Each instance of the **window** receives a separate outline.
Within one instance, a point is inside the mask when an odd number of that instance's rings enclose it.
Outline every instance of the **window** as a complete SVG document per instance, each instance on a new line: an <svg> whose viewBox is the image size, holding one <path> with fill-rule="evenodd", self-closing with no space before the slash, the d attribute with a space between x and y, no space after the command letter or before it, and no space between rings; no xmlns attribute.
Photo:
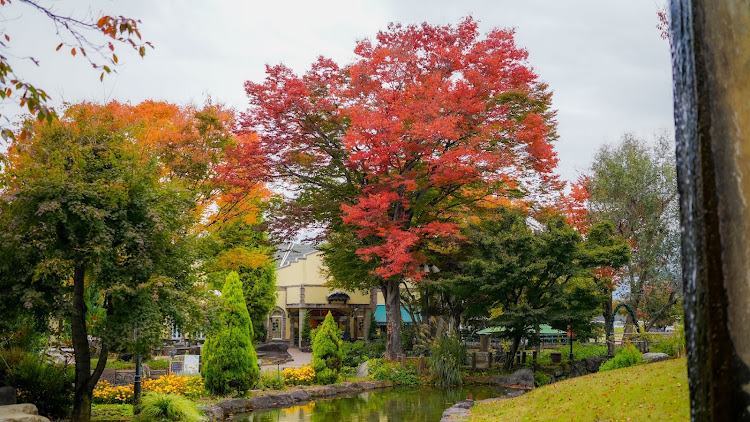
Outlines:
<svg viewBox="0 0 750 422"><path fill-rule="evenodd" d="M357 339L365 339L365 326L364 309L356 309L355 312L355 333Z"/></svg>
<svg viewBox="0 0 750 422"><path fill-rule="evenodd" d="M284 318L283 311L276 309L272 314L270 320L270 328L271 338L277 340L282 339L283 327L283 320Z"/></svg>
<svg viewBox="0 0 750 422"><path fill-rule="evenodd" d="M169 337L173 340L180 340L184 337L182 337L182 333L180 328L173 324L172 323L171 330L171 337Z"/></svg>

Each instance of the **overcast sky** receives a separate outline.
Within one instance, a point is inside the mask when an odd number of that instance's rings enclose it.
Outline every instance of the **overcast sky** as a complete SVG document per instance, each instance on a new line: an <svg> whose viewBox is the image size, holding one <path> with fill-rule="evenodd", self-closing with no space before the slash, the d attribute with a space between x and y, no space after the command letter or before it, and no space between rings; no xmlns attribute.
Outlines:
<svg viewBox="0 0 750 422"><path fill-rule="evenodd" d="M671 75L668 42L660 38L657 28L657 10L664 0L512 0L433 0L429 1L391 0L382 1L330 0L304 1L194 0L39 0L40 4L77 16L123 15L140 19L142 36L156 46L142 59L118 45L119 72L99 83L98 72L79 56L73 59L68 52L54 52L59 42L48 19L19 2L0 7L2 25L11 37L12 51L18 56L32 56L41 62L38 69L27 60L16 60L14 68L51 95L55 104L85 100L101 102L111 100L128 101L134 104L147 99L162 100L178 103L202 103L207 95L242 112L248 106L243 89L244 80L262 81L266 64L284 63L302 74L319 54L343 63L351 61L356 39L371 38L390 22L454 24L467 15L475 16L483 33L494 27L514 27L517 31L517 44L529 50L529 61L539 75L553 89L560 139L555 147L560 157L559 172L565 180L576 179L577 173L589 166L594 153L603 142L615 142L626 130L647 137L659 129L673 130ZM14 113L5 105L2 112Z"/></svg>

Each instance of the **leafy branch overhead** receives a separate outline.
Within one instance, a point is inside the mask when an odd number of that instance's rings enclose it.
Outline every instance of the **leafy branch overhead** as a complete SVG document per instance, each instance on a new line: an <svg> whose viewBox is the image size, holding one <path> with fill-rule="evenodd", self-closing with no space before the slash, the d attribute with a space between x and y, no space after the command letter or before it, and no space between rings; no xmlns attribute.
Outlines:
<svg viewBox="0 0 750 422"><path fill-rule="evenodd" d="M128 17L104 15L98 18L93 17L77 18L56 12L52 7L45 6L34 0L0 0L0 7L11 8L20 3L42 14L52 22L60 41L56 48L57 51L69 51L71 55L84 57L93 68L101 71L99 78L102 82L105 75L114 72L119 59L115 51L117 43L129 45L142 57L146 55L146 47L154 48L151 42L143 41L138 25L142 22ZM0 99L18 101L19 107L24 107L40 121L51 121L57 117L55 111L47 104L50 99L48 92L24 79L23 75L18 74L11 63L11 58L20 55L12 48L11 35L4 30L0 30ZM3 138L7 139L15 137L12 129L5 127L0 132ZM20 137L28 136L30 128L26 125L21 129ZM26 57L39 67L41 62L32 57ZM7 116L0 114L7 121Z"/></svg>

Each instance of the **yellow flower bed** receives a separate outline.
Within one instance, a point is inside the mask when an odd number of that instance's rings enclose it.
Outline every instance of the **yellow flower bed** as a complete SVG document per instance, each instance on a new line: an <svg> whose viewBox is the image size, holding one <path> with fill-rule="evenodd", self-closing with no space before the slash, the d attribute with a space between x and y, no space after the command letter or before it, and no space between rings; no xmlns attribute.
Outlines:
<svg viewBox="0 0 750 422"><path fill-rule="evenodd" d="M282 373L286 384L291 385L304 385L308 384L313 380L315 376L315 372L311 366L307 365L300 368L285 368Z"/></svg>
<svg viewBox="0 0 750 422"><path fill-rule="evenodd" d="M156 379L146 380L141 384L144 392L151 391L164 394L173 393L183 395L191 399L195 399L201 397L204 392L204 388L202 380L199 376L184 376L166 375ZM95 403L113 404L132 403L133 399L133 385L121 386L113 386L107 380L102 380L97 385L93 393L93 398Z"/></svg>
<svg viewBox="0 0 750 422"><path fill-rule="evenodd" d="M151 391L164 394L173 393L183 395L189 398L194 399L200 397L204 391L204 387L202 379L198 376L186 376L166 375L156 379L146 380L143 384L144 391Z"/></svg>
<svg viewBox="0 0 750 422"><path fill-rule="evenodd" d="M124 386L113 386L107 380L102 380L97 385L93 392L93 399L94 403L112 404L132 403L134 394L132 385Z"/></svg>

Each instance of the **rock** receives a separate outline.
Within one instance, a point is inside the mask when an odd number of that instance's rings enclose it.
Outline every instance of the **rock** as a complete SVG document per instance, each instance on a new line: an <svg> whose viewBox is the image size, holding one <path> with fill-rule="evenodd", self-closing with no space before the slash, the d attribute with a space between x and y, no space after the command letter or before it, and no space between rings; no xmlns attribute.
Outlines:
<svg viewBox="0 0 750 422"><path fill-rule="evenodd" d="M530 388L534 388L534 373L529 369L521 369L508 376L504 377L499 377L495 378L495 382L499 384L510 386L520 386Z"/></svg>
<svg viewBox="0 0 750 422"><path fill-rule="evenodd" d="M643 360L649 362L657 362L666 360L671 359L669 355L665 353L646 353L642 355Z"/></svg>
<svg viewBox="0 0 750 422"><path fill-rule="evenodd" d="M236 413L244 412L252 409L249 405L248 400L244 399L227 399L220 402L215 405L223 410L223 414Z"/></svg>
<svg viewBox="0 0 750 422"><path fill-rule="evenodd" d="M256 346L256 352L262 352L283 353L287 353L288 345L284 343L264 343Z"/></svg>
<svg viewBox="0 0 750 422"><path fill-rule="evenodd" d="M576 361L572 363L571 362L571 366L570 371L568 377L572 378L588 374L588 373L585 362L581 361Z"/></svg>
<svg viewBox="0 0 750 422"><path fill-rule="evenodd" d="M608 359L604 357L591 357L589 358L583 359L584 364L585 362L587 373L594 373L598 372L601 365L603 363Z"/></svg>
<svg viewBox="0 0 750 422"><path fill-rule="evenodd" d="M15 404L11 405L0 406L0 421L9 422L51 422L48 418L38 415L38 411L35 405L31 404Z"/></svg>
<svg viewBox="0 0 750 422"><path fill-rule="evenodd" d="M474 400L465 400L455 404L444 411L440 422L450 422L463 420L469 417L470 413L469 409L474 405Z"/></svg>
<svg viewBox="0 0 750 422"><path fill-rule="evenodd" d="M17 403L17 393L15 388L9 386L0 387L0 406L13 405Z"/></svg>
<svg viewBox="0 0 750 422"><path fill-rule="evenodd" d="M470 399L465 400L461 401L453 405L453 407L465 409L468 409L474 406L474 401Z"/></svg>
<svg viewBox="0 0 750 422"><path fill-rule="evenodd" d="M202 408L205 415L209 420L214 421L223 419L225 415L223 409L217 406L214 405L210 406L206 406Z"/></svg>
<svg viewBox="0 0 750 422"><path fill-rule="evenodd" d="M355 374L355 378L364 378L368 377L369 373L369 361L365 361L360 365L358 367Z"/></svg>
<svg viewBox="0 0 750 422"><path fill-rule="evenodd" d="M302 390L294 390L289 393L292 398L293 398L295 402L299 402L308 401L310 400L310 396L306 391Z"/></svg>

